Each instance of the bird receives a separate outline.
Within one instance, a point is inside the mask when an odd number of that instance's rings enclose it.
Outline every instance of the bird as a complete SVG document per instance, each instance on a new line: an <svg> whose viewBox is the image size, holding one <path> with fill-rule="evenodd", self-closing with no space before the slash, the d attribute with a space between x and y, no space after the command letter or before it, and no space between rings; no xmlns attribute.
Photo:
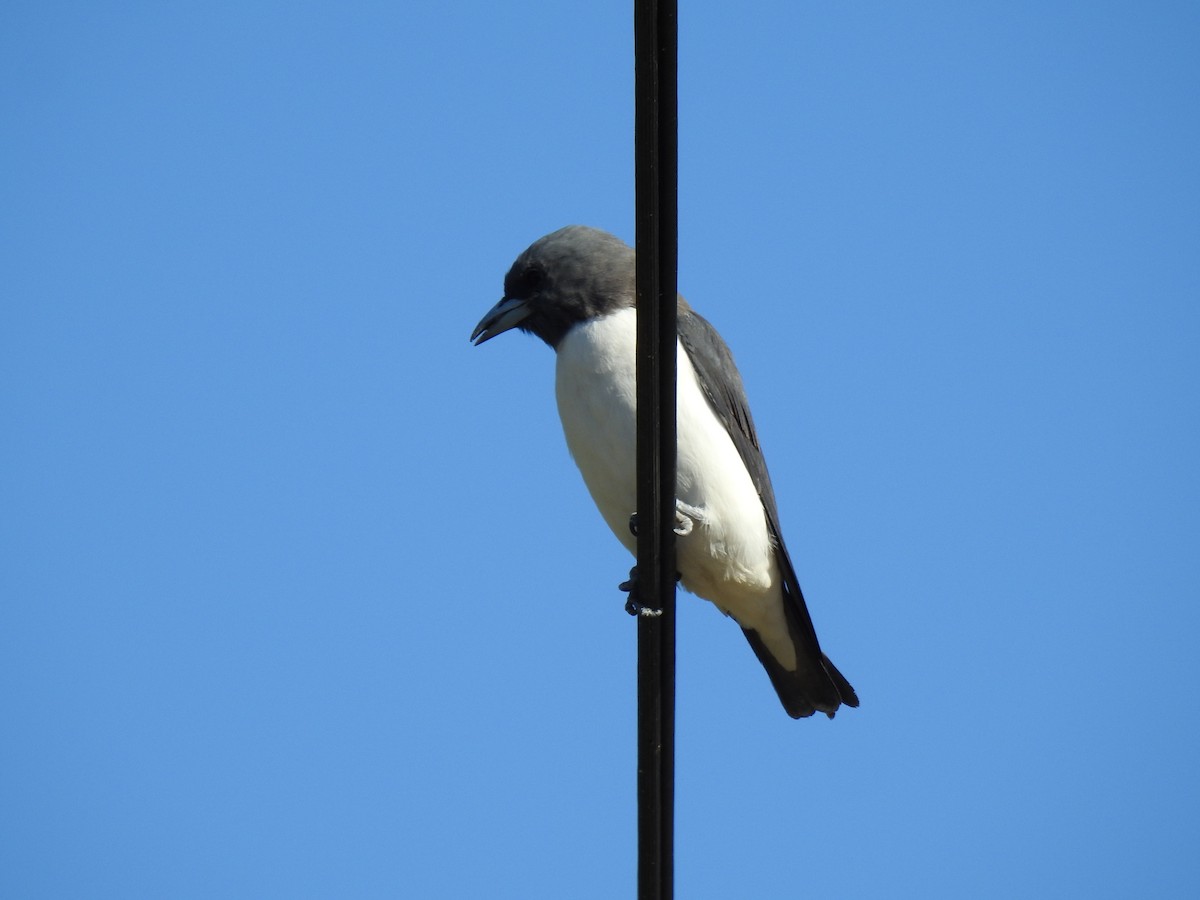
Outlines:
<svg viewBox="0 0 1200 900"><path fill-rule="evenodd" d="M728 346L711 324L679 296L677 310L677 467L676 566L682 586L736 621L766 672L787 714L796 719L860 705L855 690L822 651L789 553L782 538L776 500L739 371ZM513 329L534 335L556 351L555 394L567 446L600 513L619 541L636 556L636 538L629 525L636 512L636 369L635 250L615 235L584 225L568 225L537 240L516 258L504 279L504 296L484 315L470 336L475 347Z"/></svg>

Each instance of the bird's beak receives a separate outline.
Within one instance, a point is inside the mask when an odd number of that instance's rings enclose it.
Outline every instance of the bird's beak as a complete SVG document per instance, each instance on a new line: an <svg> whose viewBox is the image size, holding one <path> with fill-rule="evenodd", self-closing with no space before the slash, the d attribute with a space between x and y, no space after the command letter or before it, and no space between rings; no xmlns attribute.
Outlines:
<svg viewBox="0 0 1200 900"><path fill-rule="evenodd" d="M517 326L532 313L532 309L525 300L510 298L503 298L480 320L471 335L471 340L477 346Z"/></svg>

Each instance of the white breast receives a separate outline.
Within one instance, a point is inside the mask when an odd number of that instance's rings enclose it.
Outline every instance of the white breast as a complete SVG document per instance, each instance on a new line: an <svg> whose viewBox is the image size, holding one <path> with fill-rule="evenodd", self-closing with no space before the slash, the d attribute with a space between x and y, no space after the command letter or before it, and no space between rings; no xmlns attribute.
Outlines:
<svg viewBox="0 0 1200 900"><path fill-rule="evenodd" d="M733 616L745 627L755 628L785 665L795 659L783 615L778 572L760 499L732 441L703 394L686 351L678 352L677 426L678 430L677 491L679 498L702 514L691 533L677 540L677 563L685 587ZM628 529L629 516L636 510L636 414L635 369L636 317L632 308L576 325L560 343L557 352L556 397L568 447L599 510L615 536L633 553L637 542Z"/></svg>
<svg viewBox="0 0 1200 900"><path fill-rule="evenodd" d="M566 335L557 348L556 381L557 404L568 447L599 510L618 539L633 553L637 544L627 526L636 505L635 471L636 423L635 360L636 322L634 310L629 309L578 324Z"/></svg>

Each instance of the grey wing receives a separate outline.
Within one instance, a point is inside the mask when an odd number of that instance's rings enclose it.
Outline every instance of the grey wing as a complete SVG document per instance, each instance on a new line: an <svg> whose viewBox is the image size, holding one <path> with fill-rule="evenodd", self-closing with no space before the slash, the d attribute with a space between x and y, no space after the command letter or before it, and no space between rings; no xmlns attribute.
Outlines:
<svg viewBox="0 0 1200 900"><path fill-rule="evenodd" d="M775 523L778 519L775 497L753 422L741 377L728 346L707 320L681 302L678 317L679 337L700 380L700 384L716 414L725 426L761 497L769 519Z"/></svg>
<svg viewBox="0 0 1200 900"><path fill-rule="evenodd" d="M763 504L769 531L783 576L788 618L798 650L803 651L808 663L818 672L823 671L828 678L809 679L808 692L812 706L831 715L840 703L857 707L859 699L848 682L822 652L791 560L782 538L776 501L765 461L756 433L742 381L728 346L710 324L681 300L678 315L679 338L698 376L702 388L718 418L722 421L755 485ZM753 646L756 640L747 632ZM754 649L762 657L759 646Z"/></svg>

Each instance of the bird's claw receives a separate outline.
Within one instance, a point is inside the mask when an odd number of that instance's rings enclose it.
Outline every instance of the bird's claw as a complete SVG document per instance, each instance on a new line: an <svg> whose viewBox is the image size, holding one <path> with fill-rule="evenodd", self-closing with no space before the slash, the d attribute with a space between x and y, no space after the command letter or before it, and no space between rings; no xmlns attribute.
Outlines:
<svg viewBox="0 0 1200 900"><path fill-rule="evenodd" d="M630 571L629 579L618 585L618 589L629 594L625 607L626 612L634 616L640 615L657 616L662 614L661 609L646 608L640 601L637 583L637 568L635 565ZM677 499L676 504L675 524L672 531L678 536L685 536L691 533L697 524L705 518L702 510ZM636 512L629 517L629 530L635 537L638 535L639 517ZM675 582L679 582L681 575L676 571Z"/></svg>
<svg viewBox="0 0 1200 900"><path fill-rule="evenodd" d="M685 536L690 534L697 523L703 520L704 514L702 510L677 498L676 505L675 524L672 531L678 536ZM639 519L638 513L634 512L629 518L629 529L632 535L638 536Z"/></svg>
<svg viewBox="0 0 1200 900"><path fill-rule="evenodd" d="M643 615L648 616L659 616L663 613L661 609L647 607L641 603L637 581L637 565L630 569L629 579L618 585L618 589L629 594L624 609L631 616ZM681 573L675 572L675 583L679 582L681 578Z"/></svg>
<svg viewBox="0 0 1200 900"><path fill-rule="evenodd" d="M633 616L639 615L642 611L643 607L638 599L637 578L637 568L635 565L630 571L628 580L623 582L618 585L618 589L628 593L627 601L624 608L627 613ZM636 519L636 514L631 519L631 531L634 525L633 519Z"/></svg>

